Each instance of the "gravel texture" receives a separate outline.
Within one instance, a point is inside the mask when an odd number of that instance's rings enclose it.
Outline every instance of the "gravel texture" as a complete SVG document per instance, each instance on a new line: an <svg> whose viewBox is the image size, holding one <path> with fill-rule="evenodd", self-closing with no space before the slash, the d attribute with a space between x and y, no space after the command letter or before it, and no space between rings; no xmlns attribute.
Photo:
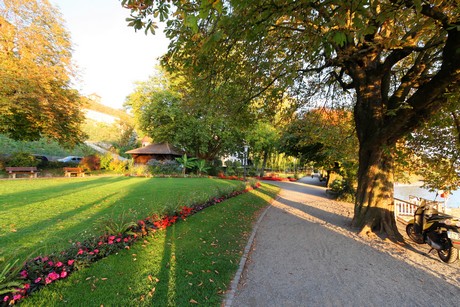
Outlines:
<svg viewBox="0 0 460 307"><path fill-rule="evenodd" d="M450 265L441 262L435 252L428 254L429 246L412 243L405 236L407 244L403 246L377 237L371 238L357 236L357 230L350 227L353 210L352 204L330 200L316 178L304 178L294 183L276 182L282 189L278 199L274 201L257 224L254 239L250 243L240 270L233 285L237 289L231 289L224 305L229 306L460 306L460 261ZM405 226L400 224L402 233Z"/></svg>

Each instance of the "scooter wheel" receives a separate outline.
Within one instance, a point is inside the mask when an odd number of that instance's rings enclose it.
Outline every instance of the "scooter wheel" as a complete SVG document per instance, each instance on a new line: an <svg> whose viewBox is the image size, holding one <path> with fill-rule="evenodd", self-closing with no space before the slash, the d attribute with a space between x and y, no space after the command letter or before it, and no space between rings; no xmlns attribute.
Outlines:
<svg viewBox="0 0 460 307"><path fill-rule="evenodd" d="M443 250L438 250L438 255L441 260L446 263L453 263L457 261L459 257L459 251L455 248L451 246L450 248Z"/></svg>
<svg viewBox="0 0 460 307"><path fill-rule="evenodd" d="M415 232L414 225L415 224L411 223L406 226L406 232L410 239L419 244L423 244L425 243L423 237Z"/></svg>

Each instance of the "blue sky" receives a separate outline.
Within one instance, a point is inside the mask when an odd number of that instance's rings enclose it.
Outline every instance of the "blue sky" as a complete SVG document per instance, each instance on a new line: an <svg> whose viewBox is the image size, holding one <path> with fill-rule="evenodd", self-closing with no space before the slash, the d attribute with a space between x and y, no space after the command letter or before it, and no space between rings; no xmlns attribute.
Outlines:
<svg viewBox="0 0 460 307"><path fill-rule="evenodd" d="M79 67L80 79L75 86L84 96L95 92L102 97L102 103L120 109L126 97L133 91L135 81L146 81L148 76L153 74L154 66L158 63L157 58L164 54L167 50L168 41L164 36L162 32L158 30L154 37L150 34L146 36L143 31L135 33L133 29L128 27L125 20L129 15L129 10L122 8L119 0L51 0L52 4L60 10L66 22L67 30L71 33L74 51L73 56L74 63Z"/></svg>

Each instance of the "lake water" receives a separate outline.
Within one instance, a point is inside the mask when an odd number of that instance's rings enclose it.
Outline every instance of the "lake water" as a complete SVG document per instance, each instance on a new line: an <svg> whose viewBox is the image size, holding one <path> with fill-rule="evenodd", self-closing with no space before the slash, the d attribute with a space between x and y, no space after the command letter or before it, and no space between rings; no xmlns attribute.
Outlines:
<svg viewBox="0 0 460 307"><path fill-rule="evenodd" d="M420 188L419 186L409 185L401 185L395 184L394 191L394 197L403 200L409 200L409 195L420 197L430 200L442 201L445 200L438 195L436 198L436 192L429 192L428 190ZM447 202L447 206L451 208L460 208L460 191L453 191L453 194L449 195Z"/></svg>

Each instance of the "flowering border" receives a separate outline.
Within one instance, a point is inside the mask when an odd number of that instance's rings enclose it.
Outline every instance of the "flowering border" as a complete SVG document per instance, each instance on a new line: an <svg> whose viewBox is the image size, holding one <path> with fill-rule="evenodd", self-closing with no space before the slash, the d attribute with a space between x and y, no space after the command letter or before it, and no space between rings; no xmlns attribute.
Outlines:
<svg viewBox="0 0 460 307"><path fill-rule="evenodd" d="M53 253L46 256L39 256L33 259L26 261L19 274L18 278L23 281L22 288L17 288L15 291L0 295L0 306L7 306L15 304L32 293L47 285L68 277L71 273L89 265L118 251L124 249L129 249L138 239L158 230L165 229L180 220L184 220L189 216L194 214L208 207L222 202L227 199L240 195L260 187L260 183L257 182L251 186L246 187L244 190L234 191L224 196L212 198L206 202L192 207L182 206L179 211L174 214L161 217L154 215L138 221L136 226L130 227L125 233L115 235L105 235L88 239L82 242L75 242L67 249L58 253Z"/></svg>

